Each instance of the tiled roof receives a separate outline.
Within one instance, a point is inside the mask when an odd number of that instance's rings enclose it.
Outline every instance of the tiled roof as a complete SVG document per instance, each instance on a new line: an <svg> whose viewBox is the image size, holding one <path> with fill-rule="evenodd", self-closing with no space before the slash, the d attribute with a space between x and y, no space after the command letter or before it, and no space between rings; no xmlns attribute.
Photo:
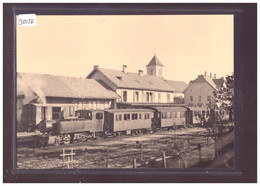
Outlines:
<svg viewBox="0 0 260 186"><path fill-rule="evenodd" d="M167 91L175 91L175 89L168 84L164 79L155 76L147 75L143 74L142 76L137 73L131 73L129 72L125 73L121 71L108 69L97 67L94 71L97 70L104 74L111 81L118 87L116 88L124 88L139 89L148 90ZM95 73L92 71L90 74L87 78L91 78L91 74Z"/></svg>
<svg viewBox="0 0 260 186"><path fill-rule="evenodd" d="M164 66L159 60L155 55L151 60L148 65L145 66L157 66L155 65L160 66Z"/></svg>
<svg viewBox="0 0 260 186"><path fill-rule="evenodd" d="M20 77L22 81L28 85L38 96L50 97L54 97L77 98L90 98L103 99L101 98L108 99L116 99L120 97L113 91L104 87L94 79L85 79L69 77L57 76L42 74L22 73L18 73L18 77Z"/></svg>
<svg viewBox="0 0 260 186"><path fill-rule="evenodd" d="M213 79L213 81L216 85L217 87L221 87L224 83L224 78L221 78L217 79Z"/></svg>
<svg viewBox="0 0 260 186"><path fill-rule="evenodd" d="M200 75L194 80L192 82L191 80L188 86L183 92L185 92L189 86L190 86L195 83L199 83L206 82L212 87L216 90L217 90L218 86L223 84L224 83L224 79L222 83L221 79L212 79L210 76Z"/></svg>
<svg viewBox="0 0 260 186"><path fill-rule="evenodd" d="M176 90L176 92L182 93L188 86L185 82L181 81L167 80L165 81Z"/></svg>

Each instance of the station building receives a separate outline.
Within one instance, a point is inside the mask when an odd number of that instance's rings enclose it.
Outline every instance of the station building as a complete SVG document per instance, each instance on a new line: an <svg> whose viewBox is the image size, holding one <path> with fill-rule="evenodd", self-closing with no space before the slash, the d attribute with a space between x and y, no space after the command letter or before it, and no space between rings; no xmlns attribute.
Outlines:
<svg viewBox="0 0 260 186"><path fill-rule="evenodd" d="M117 104L119 108L131 107L134 105L152 105L156 106L161 105L167 105L174 104L174 97L180 94L184 94L181 92L176 90L167 80L163 79L162 74L162 69L163 65L155 55L146 67L147 67L147 74L144 74L142 70L140 70L136 73L128 72L127 70L127 66L123 65L122 71L103 68L95 66L91 73L86 77L89 79L94 79L98 80L102 82L108 86L117 93L121 97L117 100ZM184 83L185 82L181 82L180 84Z"/></svg>

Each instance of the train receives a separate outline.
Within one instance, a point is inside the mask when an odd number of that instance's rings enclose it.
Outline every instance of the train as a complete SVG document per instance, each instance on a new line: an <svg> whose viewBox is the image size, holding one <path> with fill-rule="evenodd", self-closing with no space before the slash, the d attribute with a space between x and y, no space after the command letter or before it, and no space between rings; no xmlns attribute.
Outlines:
<svg viewBox="0 0 260 186"><path fill-rule="evenodd" d="M33 104L27 104L23 106L22 123L23 125L27 126L28 130L36 132L46 137L47 135L48 144L58 145L63 144L67 145L76 141L84 141L95 138L98 136L117 136L122 134L126 135L151 132L163 129L167 130L171 129L175 129L179 127L188 127L193 125L193 114L192 110L185 106L163 107L136 108L120 109L92 110L82 109L76 110L74 104L42 104L37 103Z"/></svg>
<svg viewBox="0 0 260 186"><path fill-rule="evenodd" d="M199 107L195 108L191 108L184 105L180 105L160 107L147 107L116 109L94 110L90 110L82 108L78 109L74 104L55 104L47 103L49 104L31 103L23 106L22 119L22 124L28 128L28 131L34 131L38 134L46 139L48 144L57 145L63 144L67 145L76 141L78 142L96 139L97 136L102 136L106 137L111 136L118 136L122 134L126 135L152 132L160 130L166 130L175 129L181 127L190 127L196 125L201 125L206 127L210 123L210 119L216 117L220 114L225 115L225 113L216 113L204 108Z"/></svg>

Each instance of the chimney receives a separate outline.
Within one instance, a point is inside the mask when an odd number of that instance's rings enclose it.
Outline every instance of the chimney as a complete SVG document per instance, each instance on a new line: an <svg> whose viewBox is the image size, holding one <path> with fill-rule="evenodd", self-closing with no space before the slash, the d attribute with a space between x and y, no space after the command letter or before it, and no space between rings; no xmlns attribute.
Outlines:
<svg viewBox="0 0 260 186"><path fill-rule="evenodd" d="M127 73L127 65L123 65L123 72L126 73Z"/></svg>
<svg viewBox="0 0 260 186"><path fill-rule="evenodd" d="M205 70L205 76L207 76L207 72Z"/></svg>
<svg viewBox="0 0 260 186"><path fill-rule="evenodd" d="M99 66L98 65L94 65L94 69L97 69Z"/></svg>
<svg viewBox="0 0 260 186"><path fill-rule="evenodd" d="M210 78L212 78L212 73L210 71Z"/></svg>
<svg viewBox="0 0 260 186"><path fill-rule="evenodd" d="M139 70L138 72L140 76L143 76L143 70Z"/></svg>

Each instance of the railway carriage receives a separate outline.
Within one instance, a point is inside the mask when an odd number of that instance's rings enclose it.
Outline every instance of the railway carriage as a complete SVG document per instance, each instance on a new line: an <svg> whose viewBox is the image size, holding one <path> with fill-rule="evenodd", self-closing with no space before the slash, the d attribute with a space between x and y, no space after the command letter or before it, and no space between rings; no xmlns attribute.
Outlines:
<svg viewBox="0 0 260 186"><path fill-rule="evenodd" d="M73 104L55 104L51 103L45 104L35 103L31 103L33 104L27 104L23 106L22 119L22 125L26 127L27 127L28 131L32 131L36 129L39 123L43 120L47 120L52 121L50 120L57 121L63 119L69 118L74 116L75 110L75 105Z"/></svg>
<svg viewBox="0 0 260 186"><path fill-rule="evenodd" d="M186 126L192 124L192 112L188 109L184 107L154 107L152 108L154 111L153 126L156 128L173 128L173 129L180 126Z"/></svg>
<svg viewBox="0 0 260 186"><path fill-rule="evenodd" d="M119 134L122 132L127 134L131 134L133 132L140 132L144 131L151 130L151 119L153 116L153 110L147 109L114 109L112 110L106 110L105 112L105 116L104 131L106 131L110 133Z"/></svg>

